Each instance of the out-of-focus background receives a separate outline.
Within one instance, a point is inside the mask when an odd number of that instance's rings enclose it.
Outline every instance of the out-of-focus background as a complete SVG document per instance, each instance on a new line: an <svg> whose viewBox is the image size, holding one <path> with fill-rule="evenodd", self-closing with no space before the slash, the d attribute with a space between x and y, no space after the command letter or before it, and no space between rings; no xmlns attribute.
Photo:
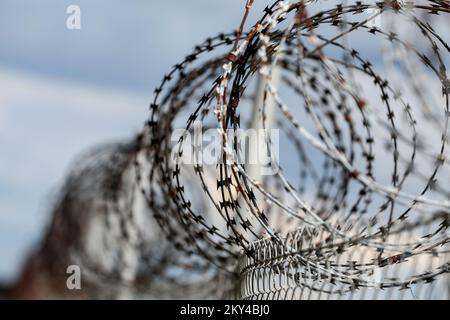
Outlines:
<svg viewBox="0 0 450 320"><path fill-rule="evenodd" d="M40 238L49 219L49 213L57 191L71 162L82 151L99 143L130 137L140 129L146 118L153 90L166 71L206 37L234 30L239 24L245 0L220 1L216 0L134 0L130 1L112 0L39 0L1 0L0 5L0 240L0 282L12 282L19 273L22 261ZM81 10L81 30L70 30L66 28L67 8L71 5L78 5ZM266 1L256 0L250 21L255 21L266 5Z"/></svg>

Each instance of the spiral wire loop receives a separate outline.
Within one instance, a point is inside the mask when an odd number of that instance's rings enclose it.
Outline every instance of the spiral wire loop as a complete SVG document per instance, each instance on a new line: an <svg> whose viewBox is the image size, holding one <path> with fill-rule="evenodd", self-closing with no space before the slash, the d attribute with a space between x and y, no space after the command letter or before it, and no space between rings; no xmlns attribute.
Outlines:
<svg viewBox="0 0 450 320"><path fill-rule="evenodd" d="M155 90L149 117L142 130L132 141L94 152L94 160L69 179L55 214L68 223L71 210L81 204L74 204L70 195L75 193L78 201L83 193L100 214L96 214L103 227L104 249L111 263L108 267L95 255L87 253L85 241L72 246L71 255L98 278L117 279L117 284L160 289L158 283L170 283L167 288L195 286L200 295L222 297L233 293L243 299L280 299L449 298L450 170L447 156L450 83L447 72L450 48L447 43L450 3L445 0L413 1L277 1L266 7L261 18L251 28L245 29L253 1L248 0L238 31L207 39L167 72ZM241 129L251 129L252 119L260 120L268 163L263 167L271 173L258 177L252 176L234 135ZM203 145L192 145L190 137L200 124L202 132L213 128L220 138L219 162L214 164L185 160L189 156L198 161L204 151ZM259 94L257 82L263 83L262 103L254 113L251 106ZM279 130L278 146L270 133L273 128ZM180 126L185 128L174 142L173 134ZM220 287L210 279L222 279Z"/></svg>

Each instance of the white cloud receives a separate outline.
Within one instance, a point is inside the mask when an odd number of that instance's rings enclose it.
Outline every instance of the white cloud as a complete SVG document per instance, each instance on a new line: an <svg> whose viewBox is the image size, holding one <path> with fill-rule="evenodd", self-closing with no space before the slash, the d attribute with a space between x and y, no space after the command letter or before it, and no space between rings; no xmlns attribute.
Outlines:
<svg viewBox="0 0 450 320"><path fill-rule="evenodd" d="M46 219L51 203L51 196L75 156L91 146L115 139L125 139L140 129L146 118L148 102L150 97L127 92L69 82L61 79L47 78L2 68L0 68L0 86L3 88L0 93L0 144L2 148L0 155L0 252L0 277L13 273L17 268L17 264L28 246L39 236ZM17 235L11 238L11 231Z"/></svg>

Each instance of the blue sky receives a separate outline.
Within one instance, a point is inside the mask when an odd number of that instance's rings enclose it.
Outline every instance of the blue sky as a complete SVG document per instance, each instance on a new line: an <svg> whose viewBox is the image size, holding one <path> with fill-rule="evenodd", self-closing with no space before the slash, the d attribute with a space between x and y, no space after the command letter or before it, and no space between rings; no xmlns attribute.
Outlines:
<svg viewBox="0 0 450 320"><path fill-rule="evenodd" d="M175 1L135 0L131 1L105 0L87 1L43 0L45 1L4 0L0 5L1 9L0 36L2 43L0 58L1 64L44 75L60 77L106 86L116 86L134 91L149 92L155 80L172 64L177 61L195 45L205 38L221 31L230 31L236 27L243 7L243 0L220 1L216 0L208 1L203 0ZM82 12L82 30L72 31L65 28L65 22L67 18L66 9L71 4L78 4ZM258 16L264 1L256 1Z"/></svg>
<svg viewBox="0 0 450 320"><path fill-rule="evenodd" d="M238 24L243 6L243 0L218 1L204 0L176 1L134 0L130 1L112 0L39 0L1 0L0 5L0 142L2 149L0 156L0 280L8 280L16 274L23 258L40 237L59 186L75 156L96 144L129 137L140 129L146 118L148 105L154 88L166 70L188 53L194 45L222 31L232 31ZM66 28L66 9L71 3L81 7L81 30L71 31ZM256 0L254 17L262 12L266 2Z"/></svg>

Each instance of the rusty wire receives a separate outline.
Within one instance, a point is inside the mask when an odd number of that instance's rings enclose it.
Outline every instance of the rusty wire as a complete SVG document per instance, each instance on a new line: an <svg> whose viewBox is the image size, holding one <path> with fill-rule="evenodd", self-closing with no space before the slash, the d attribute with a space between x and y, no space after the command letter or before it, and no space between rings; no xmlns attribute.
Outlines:
<svg viewBox="0 0 450 320"><path fill-rule="evenodd" d="M409 2L389 0L379 2L277 1L266 7L260 20L246 31L245 23L253 1L246 1L244 17L238 31L208 38L168 72L155 90L148 121L133 141L96 152L87 167L76 168L67 183L55 211L55 218L62 221L50 228L50 236L75 219L75 213L82 202L103 227L103 259L87 250L85 225L77 229L81 234L73 236L68 227L62 238L79 240L58 241L58 245L70 250L70 258L60 257L59 261L72 259L92 273L92 286L101 291L126 287L139 288L139 292L162 291L167 298L175 288L182 297L189 287L208 297L226 297L238 286L238 297L250 299L390 298L448 298L449 247L450 173L447 156L450 82L447 73L450 49L446 41L450 10L449 2L441 0ZM256 179L248 174L248 165L239 161L242 150L228 134L250 127L257 78L265 80L264 100L256 116L262 123L272 174ZM215 128L222 139L219 163L212 165L184 162L187 153L197 156L202 152L201 146L189 144L188 137L200 122L203 130ZM280 130L279 154L275 155L270 128ZM269 98L274 101L274 123L266 123ZM57 262L55 242L42 251ZM174 142L172 133L181 126L186 129ZM277 83L271 78L275 69L280 70L280 79ZM223 286L219 287L210 279L221 279ZM199 275L210 275L201 281ZM440 289L427 290L432 285Z"/></svg>
<svg viewBox="0 0 450 320"><path fill-rule="evenodd" d="M419 283L428 283L449 271L448 252L449 196L447 178L446 144L449 113L447 63L449 48L445 40L431 25L431 15L448 15L448 1L431 1L403 3L397 1L341 3L334 5L318 2L276 2L265 9L264 15L239 42L231 36L209 39L168 74L156 90L148 127L150 146L147 159L155 160L150 175L151 181L159 181L157 190L148 189L144 191L150 205L154 205L157 193L163 189L164 210L156 213L162 226L187 252L192 250L220 268L233 272L239 248L252 263L253 277L258 268L265 271L272 261L254 260L254 255L265 248L255 247L255 240L286 252L296 261L297 275L315 277L314 291L345 294L362 287L372 289L393 288L404 289ZM271 164L279 171L259 182L249 176L244 165L237 160L240 150L228 137L228 132L244 127L249 114L243 101L252 97L247 92L258 75L267 79L265 99L270 96L276 101L277 125L293 142L300 159L301 187L297 188L274 156ZM195 120L217 128L223 140L222 161L215 169L196 164L189 168L183 163L185 135L173 146L169 139L176 114L189 107L192 111L186 118L186 132L192 131ZM438 256L440 264L429 263L431 268L400 276L375 278L370 275L391 265L401 265L430 256ZM363 55L352 37L362 33L389 49L389 54L379 53L380 59L390 57L386 63L390 69L378 71L380 63L373 63ZM212 203L213 212L206 215L194 208L182 175L190 170L197 175L199 193ZM285 238L300 231L302 236L320 234L320 238L309 236L308 254L291 245ZM204 87L188 77L200 72L206 65L214 81L212 87ZM222 45L232 46L231 51L222 58L223 64L203 58ZM416 81L416 70L436 79L434 87ZM270 82L273 67L282 68L282 82L276 86ZM323 158L323 168L317 167L317 156L304 150L305 143L313 146ZM373 83L370 93L357 82L366 77ZM286 101L282 96L289 88L298 100ZM420 140L433 136L428 130L437 130L434 144ZM378 17L386 17L382 27L369 24ZM317 190L311 201L306 201L305 190L311 195L314 182ZM218 194L205 181L217 179ZM402 76L402 84L388 79L393 73ZM177 151L174 165L167 156L174 147ZM265 102L260 108L260 119L265 119ZM282 272L271 267L270 275L275 276ZM401 22L409 28L407 33L400 31ZM431 101L430 97L437 94L441 101ZM306 287L306 282L299 281L295 286ZM258 281L264 282L267 276L260 274ZM198 104L190 102L195 97L200 97ZM408 180L417 181L413 189ZM280 152L280 157L289 157L287 153ZM308 177L315 181L305 184ZM396 240L403 235L404 243ZM324 290L321 286L337 288ZM418 34L413 39L408 33ZM267 137L268 151L271 142Z"/></svg>

